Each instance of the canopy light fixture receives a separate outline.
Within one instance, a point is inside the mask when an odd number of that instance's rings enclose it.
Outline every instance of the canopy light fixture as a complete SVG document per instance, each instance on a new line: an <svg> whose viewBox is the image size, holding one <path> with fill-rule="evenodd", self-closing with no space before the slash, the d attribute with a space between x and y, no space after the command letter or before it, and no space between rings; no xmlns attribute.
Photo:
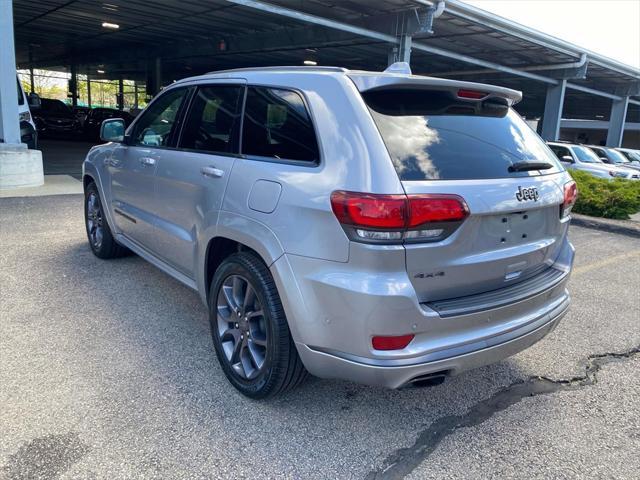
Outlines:
<svg viewBox="0 0 640 480"><path fill-rule="evenodd" d="M96 69L97 73L102 74L106 73L105 72L105 70L98 69L97 71Z"/></svg>
<svg viewBox="0 0 640 480"><path fill-rule="evenodd" d="M102 25L103 28L112 29L118 29L121 27L117 24L107 22L103 22Z"/></svg>
<svg viewBox="0 0 640 480"><path fill-rule="evenodd" d="M316 66L317 64L317 62L312 60L304 60L304 65L312 66Z"/></svg>

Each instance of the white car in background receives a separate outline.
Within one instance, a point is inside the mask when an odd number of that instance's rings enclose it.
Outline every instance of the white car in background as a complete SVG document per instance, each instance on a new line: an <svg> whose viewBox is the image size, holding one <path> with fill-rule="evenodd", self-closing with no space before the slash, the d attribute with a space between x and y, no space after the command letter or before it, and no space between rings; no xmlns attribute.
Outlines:
<svg viewBox="0 0 640 480"><path fill-rule="evenodd" d="M547 142L548 146L555 154L562 163L564 167L568 169L584 171L597 177L609 179L615 178L634 179L638 179L640 175L632 170L627 169L603 163L591 149L582 145L558 142Z"/></svg>
<svg viewBox="0 0 640 480"><path fill-rule="evenodd" d="M640 165L640 150L633 149L627 148L617 148L614 150L618 151L626 157L632 164L636 165Z"/></svg>
<svg viewBox="0 0 640 480"><path fill-rule="evenodd" d="M26 95L18 78L16 76L17 86L18 107L19 117L21 142L27 145L29 149L37 149L37 133L36 128L30 109L30 98ZM39 98L36 94L34 98ZM37 106L37 100L35 106Z"/></svg>
<svg viewBox="0 0 640 480"><path fill-rule="evenodd" d="M588 145L588 148L592 150L605 164L617 166L619 168L626 170L630 170L636 174L640 173L640 165L635 164L628 160L626 156L614 149L600 146ZM632 177L640 180L640 174Z"/></svg>

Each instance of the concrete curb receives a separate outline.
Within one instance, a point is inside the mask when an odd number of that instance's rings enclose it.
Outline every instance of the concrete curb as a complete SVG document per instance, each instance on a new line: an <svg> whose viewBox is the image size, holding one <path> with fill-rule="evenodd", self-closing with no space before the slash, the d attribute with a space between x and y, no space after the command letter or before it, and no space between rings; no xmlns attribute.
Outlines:
<svg viewBox="0 0 640 480"><path fill-rule="evenodd" d="M571 223L573 225L589 228L640 238L640 223L634 222L627 220L617 220L607 219L576 214L572 214Z"/></svg>

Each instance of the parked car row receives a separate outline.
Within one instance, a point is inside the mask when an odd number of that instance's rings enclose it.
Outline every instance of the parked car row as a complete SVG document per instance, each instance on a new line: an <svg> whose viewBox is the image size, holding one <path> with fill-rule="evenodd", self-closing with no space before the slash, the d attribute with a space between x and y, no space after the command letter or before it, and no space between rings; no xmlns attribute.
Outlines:
<svg viewBox="0 0 640 480"><path fill-rule="evenodd" d="M624 149L630 156L626 156L621 150L598 146L584 145L561 142L548 142L548 145L565 167L565 168L584 171L597 177L609 179L618 178L633 180L640 180L640 161L636 160L636 156L640 157L640 153L636 150Z"/></svg>
<svg viewBox="0 0 640 480"><path fill-rule="evenodd" d="M99 141L99 131L103 120L111 118L122 118L127 126L132 122L133 116L124 111L108 108L70 107L60 100L42 98L40 107L32 112L33 119L39 136L44 137L84 138L90 141Z"/></svg>

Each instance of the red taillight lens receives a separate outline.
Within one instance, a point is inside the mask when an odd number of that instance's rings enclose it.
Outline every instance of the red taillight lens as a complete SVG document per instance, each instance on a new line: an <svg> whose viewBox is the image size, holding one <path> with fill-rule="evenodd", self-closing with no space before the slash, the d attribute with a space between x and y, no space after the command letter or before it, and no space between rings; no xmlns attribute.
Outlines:
<svg viewBox="0 0 640 480"><path fill-rule="evenodd" d="M372 337L372 345L375 350L397 350L404 349L413 339L416 335L410 334L406 335L398 336L376 336Z"/></svg>
<svg viewBox="0 0 640 480"><path fill-rule="evenodd" d="M455 226L455 222L460 222L465 219L469 212L466 204L462 198L456 195L438 194L419 194L403 195L369 194L355 192L337 191L331 194L332 210L342 225L350 228L354 236L361 240L379 242L395 242L405 239L413 241L429 240L434 241L445 237ZM429 228L429 224L449 222L454 226L443 227L442 225Z"/></svg>
<svg viewBox="0 0 640 480"><path fill-rule="evenodd" d="M566 217L570 213L572 208L575 204L578 196L577 186L575 181L569 181L564 186L564 199L561 211L561 217Z"/></svg>
<svg viewBox="0 0 640 480"><path fill-rule="evenodd" d="M409 195L408 197L410 214L408 228L414 227L431 222L439 222L460 221L466 218L468 214L468 209L463 199L456 195Z"/></svg>
<svg viewBox="0 0 640 480"><path fill-rule="evenodd" d="M481 99L486 97L489 95L485 92L465 89L459 89L457 93L458 97L462 98L473 99Z"/></svg>
<svg viewBox="0 0 640 480"><path fill-rule="evenodd" d="M377 195L340 191L336 191L331 194L331 206L341 224L379 229L401 229L405 226L407 214L406 195Z"/></svg>

